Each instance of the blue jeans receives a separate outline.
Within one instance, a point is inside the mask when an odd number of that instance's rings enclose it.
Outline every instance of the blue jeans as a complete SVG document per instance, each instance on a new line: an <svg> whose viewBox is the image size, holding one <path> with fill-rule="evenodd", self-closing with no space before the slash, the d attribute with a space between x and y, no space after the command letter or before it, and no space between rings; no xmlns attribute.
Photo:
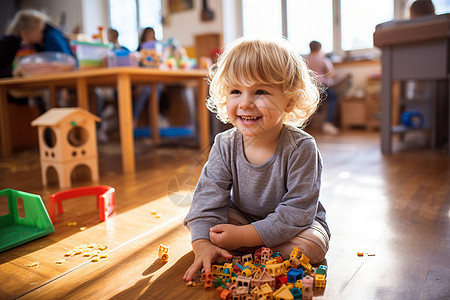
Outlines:
<svg viewBox="0 0 450 300"><path fill-rule="evenodd" d="M326 118L326 122L328 122L333 123L336 112L336 110L338 106L338 97L335 91L331 88L327 88L326 92L327 109Z"/></svg>
<svg viewBox="0 0 450 300"><path fill-rule="evenodd" d="M141 87L142 88L136 97L135 101L134 99L133 118L134 120L138 120L144 108L150 97L152 90L152 86L150 85L146 85ZM160 99L162 91L162 84L157 84L157 94L158 100Z"/></svg>

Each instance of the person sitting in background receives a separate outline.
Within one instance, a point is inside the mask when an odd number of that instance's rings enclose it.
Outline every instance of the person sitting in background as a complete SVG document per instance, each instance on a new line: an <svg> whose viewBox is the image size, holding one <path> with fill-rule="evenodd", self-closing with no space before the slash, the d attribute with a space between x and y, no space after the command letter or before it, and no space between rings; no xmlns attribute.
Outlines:
<svg viewBox="0 0 450 300"><path fill-rule="evenodd" d="M68 38L65 34L58 26L51 23L52 22L47 21L44 29L44 33L43 44L38 45L39 51L54 51L64 53L73 56L75 59L78 66L77 59L70 46L70 43ZM58 91L58 104L61 106L76 106L76 94L74 90L70 90L66 88L63 88Z"/></svg>
<svg viewBox="0 0 450 300"><path fill-rule="evenodd" d="M407 99L417 99L421 98L424 99L428 98L432 98L433 86L431 82L423 81L408 80L402 83L403 87L405 90L405 95ZM426 16L435 16L435 9L434 5L431 0L417 0L412 2L409 8L410 19L414 19Z"/></svg>
<svg viewBox="0 0 450 300"><path fill-rule="evenodd" d="M410 18L413 19L419 17L431 15L435 15L435 9L434 5L431 0L416 0L411 4L410 9Z"/></svg>
<svg viewBox="0 0 450 300"><path fill-rule="evenodd" d="M104 143L109 142L108 131L115 126L110 125L116 117L116 111L113 105L106 105L105 103L107 98L117 99L117 91L115 88L105 87L97 87L93 90L96 97L96 104L97 114L102 118L102 122L98 125L98 129L97 134L99 141ZM107 28L107 38L109 43L113 44L112 52L121 52L123 51L129 53L130 51L129 49L119 43L119 33L116 29L112 28Z"/></svg>
<svg viewBox="0 0 450 300"><path fill-rule="evenodd" d="M43 42L43 32L47 19L45 15L37 11L31 10L24 10L18 12L8 27L4 36L0 40L0 77L13 77L14 61L17 56L21 54L20 52L24 52L30 54L38 50L35 45Z"/></svg>
<svg viewBox="0 0 450 300"><path fill-rule="evenodd" d="M110 28L108 28L107 33L107 38L109 42L109 43L113 44L113 50L120 50L129 51L129 49L124 46L121 45L118 40L119 34L119 33L116 29Z"/></svg>
<svg viewBox="0 0 450 300"><path fill-rule="evenodd" d="M317 74L319 79L321 83L325 86L326 90L324 93L327 100L327 109L325 122L322 125L322 131L327 134L335 135L339 133L339 129L333 124L333 122L338 104L338 97L334 90L330 87L334 84L334 68L332 63L330 59L325 56L322 50L322 46L320 42L316 41L311 41L309 45L310 49L310 54L306 58L309 68Z"/></svg>
<svg viewBox="0 0 450 300"><path fill-rule="evenodd" d="M37 45L43 43L44 34L44 30L47 20L47 16L39 11L31 10L22 10L17 12L12 21L7 28L5 35L0 40L0 77L2 78L20 75L15 69L15 65L20 57L38 52L40 50ZM20 104L27 104L29 99L26 97L16 95L16 97L8 94L8 101ZM42 97L35 97L34 99L39 109L40 113L44 113L46 110L46 106Z"/></svg>
<svg viewBox="0 0 450 300"><path fill-rule="evenodd" d="M113 51L121 51L130 52L128 48L119 44L118 39L119 35L118 31L112 28L108 28L107 33L107 38L109 42L109 43L113 44ZM97 99L96 101L97 105L97 109L99 116L102 114L104 108L105 88L101 88L97 87L97 88L93 89ZM116 99L117 97L117 92L114 88L113 94Z"/></svg>
<svg viewBox="0 0 450 300"><path fill-rule="evenodd" d="M61 29L54 25L49 22L47 22L44 29L43 51L55 51L64 53L70 55L74 56L76 58L70 46L70 43L68 39Z"/></svg>
<svg viewBox="0 0 450 300"><path fill-rule="evenodd" d="M142 45L146 42L151 41L156 41L156 38L154 29L151 27L145 27L143 31L139 40L137 51L139 51L142 49Z"/></svg>
<svg viewBox="0 0 450 300"><path fill-rule="evenodd" d="M136 87L137 91L137 95L134 101L133 114L133 122L135 129L138 125L139 119L143 110L145 106L148 101L152 91L151 85L141 85ZM154 29L151 27L146 27L143 31L139 41L139 44L137 50L138 51L142 50L142 46L146 43L153 41L158 42L156 38ZM157 88L158 98L160 98L162 91L162 85L158 83Z"/></svg>

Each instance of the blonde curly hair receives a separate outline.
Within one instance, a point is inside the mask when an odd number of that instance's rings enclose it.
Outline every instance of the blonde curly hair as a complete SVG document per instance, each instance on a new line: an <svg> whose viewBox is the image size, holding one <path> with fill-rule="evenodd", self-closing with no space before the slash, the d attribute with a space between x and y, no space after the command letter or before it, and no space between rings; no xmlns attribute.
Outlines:
<svg viewBox="0 0 450 300"><path fill-rule="evenodd" d="M45 14L39 11L31 9L24 9L26 10L21 10L16 13L12 21L8 26L6 32L5 30L6 35L11 35L15 36L20 37L21 30L31 31L37 27L41 26L47 22L49 18Z"/></svg>
<svg viewBox="0 0 450 300"><path fill-rule="evenodd" d="M230 122L227 113L227 98L229 89L238 86L250 86L256 84L260 84L276 86L281 90L286 98L291 100L291 110L285 114L284 123L295 126L302 126L316 110L320 100L320 84L315 74L307 68L304 60L285 39L278 40L242 37L236 40L219 57L217 63L210 68L209 80L210 88L207 106L210 111L217 114L217 118L225 123Z"/></svg>

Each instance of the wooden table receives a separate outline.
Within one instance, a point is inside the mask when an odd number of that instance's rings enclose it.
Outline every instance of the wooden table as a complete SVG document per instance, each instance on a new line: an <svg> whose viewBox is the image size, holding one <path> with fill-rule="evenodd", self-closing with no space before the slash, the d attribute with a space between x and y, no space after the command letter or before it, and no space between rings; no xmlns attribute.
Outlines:
<svg viewBox="0 0 450 300"><path fill-rule="evenodd" d="M181 82L190 81L196 83L198 88L197 97L198 136L200 149L205 149L209 144L209 121L208 111L205 105L207 90L206 72L201 70L161 70L148 68L130 67L116 67L76 71L74 72L21 78L0 79L0 136L2 157L9 157L12 153L7 96L8 90L15 89L29 89L48 88L51 92L52 106L56 106L56 89L64 87L76 87L78 106L85 109L89 109L89 101L88 92L90 87L105 85L116 85L118 98L119 123L122 154L122 164L124 173L131 173L135 171L134 145L133 138L132 99L132 93L131 88L133 83L144 83L153 85L151 99L152 123L153 135L156 145L159 141L158 120L157 116L158 110L156 83Z"/></svg>
<svg viewBox="0 0 450 300"><path fill-rule="evenodd" d="M381 99L382 103L381 112L381 148L383 153L390 153L392 149L392 135L400 130L392 125L393 107L392 107L395 91L392 85L396 82L411 80L417 81L432 82L434 94L430 100L432 113L430 128L432 135L432 147L441 140L449 142L450 138L450 126L449 122L450 108L450 92L449 88L450 76L450 14L424 17L411 20L397 21L391 21L377 25L374 35L374 45L382 49L382 88ZM406 131L401 129L400 133ZM448 152L450 156L450 147Z"/></svg>

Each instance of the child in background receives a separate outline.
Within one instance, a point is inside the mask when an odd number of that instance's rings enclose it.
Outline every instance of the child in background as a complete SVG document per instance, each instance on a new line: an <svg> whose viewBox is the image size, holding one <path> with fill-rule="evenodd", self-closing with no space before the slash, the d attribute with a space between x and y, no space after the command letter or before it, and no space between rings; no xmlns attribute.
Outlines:
<svg viewBox="0 0 450 300"><path fill-rule="evenodd" d="M295 245L303 248L305 255L311 259L311 263L318 263L323 260L328 249L329 231L325 218L325 210L318 200L321 182L322 160L314 138L296 126L302 126L315 111L319 102L319 92L309 71L300 55L284 40L268 40L240 38L220 56L217 63L211 68L210 95L206 105L225 123L230 122L236 127L217 135L197 185L190 211L184 220L191 233L195 260L183 277L187 281L192 280L194 274L203 267L206 273L211 270L211 263L219 257L232 258L229 250L265 246L279 252L286 259Z"/></svg>
<svg viewBox="0 0 450 300"><path fill-rule="evenodd" d="M112 28L108 28L107 31L107 38L109 42L109 43L113 44L113 50L121 50L129 52L129 49L119 43L119 33L116 29Z"/></svg>
<svg viewBox="0 0 450 300"><path fill-rule="evenodd" d="M137 93L136 99L134 99L133 116L133 125L136 129L138 126L139 119L144 108L150 97L152 90L152 85L139 85L135 88L137 89L136 93ZM151 27L146 27L143 31L139 41L139 44L137 50L138 51L142 50L142 46L150 42L160 43L157 41L154 29ZM162 84L158 84L157 89L158 99L162 98L161 97L163 87Z"/></svg>

